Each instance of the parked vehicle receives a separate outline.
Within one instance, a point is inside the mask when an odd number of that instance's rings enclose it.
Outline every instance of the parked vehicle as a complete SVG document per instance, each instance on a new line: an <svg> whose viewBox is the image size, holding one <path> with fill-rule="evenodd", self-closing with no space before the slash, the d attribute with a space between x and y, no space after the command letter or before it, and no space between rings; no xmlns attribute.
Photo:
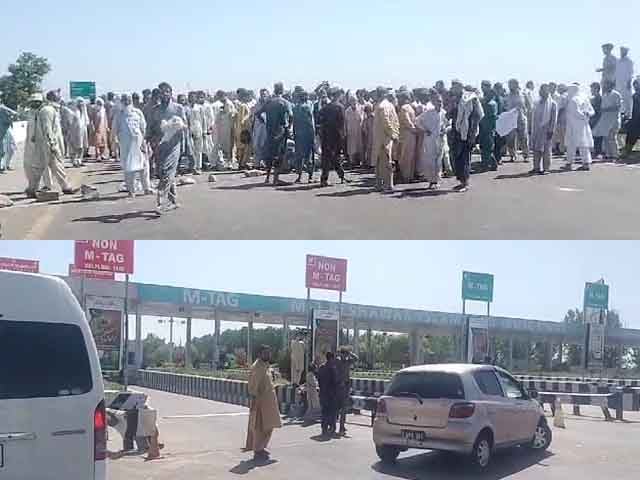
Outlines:
<svg viewBox="0 0 640 480"><path fill-rule="evenodd" d="M468 455L473 465L480 470L487 469L494 450L520 445L539 451L547 449L552 442L552 434L540 405L535 399L536 392L527 392L511 374L499 367L467 364L444 364L440 365L416 366L402 370L394 376L387 391L379 400L373 430L373 437L378 455L384 463L394 463L400 452L412 448L445 451Z"/></svg>
<svg viewBox="0 0 640 480"><path fill-rule="evenodd" d="M77 300L67 285L60 279L39 275L0 271L0 384L0 478L10 480L102 480L106 479L107 433L103 383L97 350L86 318Z"/></svg>

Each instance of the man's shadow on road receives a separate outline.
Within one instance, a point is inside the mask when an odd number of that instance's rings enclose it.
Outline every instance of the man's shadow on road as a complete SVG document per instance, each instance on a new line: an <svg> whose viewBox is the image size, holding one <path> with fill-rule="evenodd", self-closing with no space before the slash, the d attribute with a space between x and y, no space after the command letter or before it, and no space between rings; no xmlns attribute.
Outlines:
<svg viewBox="0 0 640 480"><path fill-rule="evenodd" d="M162 217L155 211L138 211L136 212L131 212L123 214L114 214L92 217L83 217L72 220L73 223L82 222L92 222L108 224L118 224L126 220L140 219L151 220L156 220Z"/></svg>
<svg viewBox="0 0 640 480"><path fill-rule="evenodd" d="M240 475L244 475L248 473L255 468L264 467L277 463L279 461L274 459L258 460L251 459L251 460L242 461L236 466L229 470L229 472Z"/></svg>

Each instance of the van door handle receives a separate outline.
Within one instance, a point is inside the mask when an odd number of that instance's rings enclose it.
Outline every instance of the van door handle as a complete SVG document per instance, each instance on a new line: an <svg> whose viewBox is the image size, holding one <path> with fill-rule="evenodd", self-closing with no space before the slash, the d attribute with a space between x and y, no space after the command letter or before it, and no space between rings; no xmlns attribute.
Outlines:
<svg viewBox="0 0 640 480"><path fill-rule="evenodd" d="M0 433L0 442L18 441L25 440L36 440L36 433L31 433L17 432L15 433Z"/></svg>
<svg viewBox="0 0 640 480"><path fill-rule="evenodd" d="M75 430L66 430L56 431L51 433L52 436L62 436L79 435L83 435L87 432L86 431L85 429L79 429Z"/></svg>

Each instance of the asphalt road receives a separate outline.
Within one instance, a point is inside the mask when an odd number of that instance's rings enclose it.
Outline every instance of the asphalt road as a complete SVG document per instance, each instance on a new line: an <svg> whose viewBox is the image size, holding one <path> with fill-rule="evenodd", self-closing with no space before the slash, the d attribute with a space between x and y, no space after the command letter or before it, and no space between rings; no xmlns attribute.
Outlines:
<svg viewBox="0 0 640 480"><path fill-rule="evenodd" d="M293 185L295 174L282 177L288 184L280 187L264 186L262 178L245 178L239 174L217 174L217 184L207 183L207 174L197 178L199 184L179 188L181 209L159 217L155 212L155 198L146 196L131 201L118 191L123 175L108 164L94 164L73 174L76 182L91 183L99 188L102 196L99 201L84 202L78 197L64 197L54 204L40 205L25 200L16 187L9 191L17 206L0 211L0 217L4 238L15 239L374 239L640 239L640 189L640 165L595 164L592 172L560 173L561 159L554 161L554 174L543 177L527 175L532 164L519 163L503 165L499 172L482 173L472 177L472 189L464 195L450 190L457 183L452 179L445 180L441 192L428 192L423 184L403 185L393 194L387 196L374 191L372 174L351 173L352 184L320 189L318 184ZM0 176L0 192L8 189Z"/></svg>
<svg viewBox="0 0 640 480"><path fill-rule="evenodd" d="M348 427L349 437L320 442L318 426L303 427L298 424L287 425L275 432L270 447L273 463L257 467L251 460L251 453L242 452L248 418L246 408L152 390L138 389L149 393L151 402L159 411L162 440L166 445L161 459L147 463L141 456L128 456L109 462L109 479L148 480L255 478L267 480L298 479L310 480L383 479L440 480L478 478L488 479L539 480L595 479L614 478L618 480L635 479L640 468L637 444L640 433L640 415L625 413L628 421L610 423L603 420L598 408L583 407L583 417L566 416L567 429L553 429L554 441L549 451L542 455L536 455L517 449L498 454L488 472L481 476L474 475L458 458L435 452L410 451L403 454L395 466L387 467L380 464L374 450L367 417L352 417L353 422ZM110 450L116 451L122 443L115 432L110 430Z"/></svg>

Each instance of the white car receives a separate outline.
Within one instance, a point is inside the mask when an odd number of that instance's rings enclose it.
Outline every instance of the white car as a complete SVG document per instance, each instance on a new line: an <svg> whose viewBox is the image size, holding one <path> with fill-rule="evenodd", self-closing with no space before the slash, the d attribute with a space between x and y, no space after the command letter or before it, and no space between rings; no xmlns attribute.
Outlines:
<svg viewBox="0 0 640 480"><path fill-rule="evenodd" d="M88 323L78 302L67 285L60 279L45 276L4 271L0 270L0 480L106 480L107 432L103 383L97 350Z"/></svg>
<svg viewBox="0 0 640 480"><path fill-rule="evenodd" d="M384 463L394 463L400 452L412 448L445 451L467 455L474 466L481 470L487 469L494 450L519 445L542 451L548 448L552 440L552 434L540 405L508 372L498 367L466 364L444 364L411 367L396 373L384 395L379 399L373 429L373 437L377 453Z"/></svg>

